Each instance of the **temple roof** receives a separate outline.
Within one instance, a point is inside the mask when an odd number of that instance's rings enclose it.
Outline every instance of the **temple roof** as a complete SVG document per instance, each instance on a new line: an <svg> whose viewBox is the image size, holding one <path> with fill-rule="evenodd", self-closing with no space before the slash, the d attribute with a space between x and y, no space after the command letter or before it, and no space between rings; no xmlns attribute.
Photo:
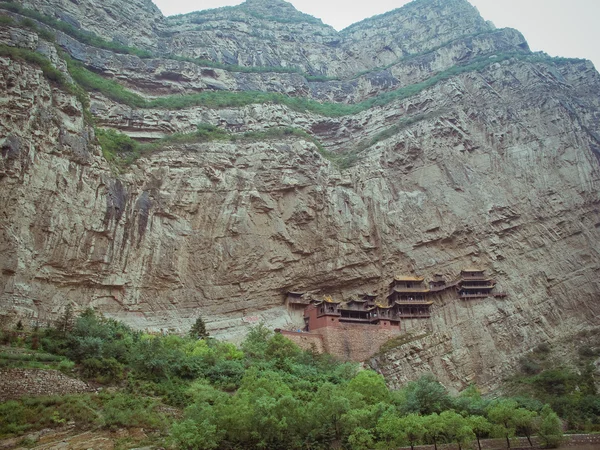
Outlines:
<svg viewBox="0 0 600 450"><path fill-rule="evenodd" d="M393 307L393 305L387 305L379 304L380 303L376 304L376 307L380 309L389 309Z"/></svg>
<svg viewBox="0 0 600 450"><path fill-rule="evenodd" d="M413 276L397 275L393 277L395 281L423 281L425 277Z"/></svg>
<svg viewBox="0 0 600 450"><path fill-rule="evenodd" d="M462 269L461 273L462 272L485 272L483 271L485 270L474 267L469 267Z"/></svg>
<svg viewBox="0 0 600 450"><path fill-rule="evenodd" d="M393 286L393 291L399 293L426 293L430 292L430 289L425 287L418 287L408 288L396 286L394 288Z"/></svg>
<svg viewBox="0 0 600 450"><path fill-rule="evenodd" d="M324 302L329 303L335 304L339 304L343 303L341 301L337 301L333 300L331 296L324 296Z"/></svg>
<svg viewBox="0 0 600 450"><path fill-rule="evenodd" d="M302 296L306 294L303 292L289 291L288 290L287 295L298 296Z"/></svg>

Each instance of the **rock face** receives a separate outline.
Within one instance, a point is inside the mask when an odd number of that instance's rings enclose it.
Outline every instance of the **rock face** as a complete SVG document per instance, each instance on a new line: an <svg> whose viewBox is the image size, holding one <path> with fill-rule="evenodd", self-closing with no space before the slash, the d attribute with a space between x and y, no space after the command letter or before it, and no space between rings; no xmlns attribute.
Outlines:
<svg viewBox="0 0 600 450"><path fill-rule="evenodd" d="M55 45L95 72L149 98L181 93L261 91L347 104L371 103L349 115L327 116L271 102L229 107L133 108L91 91L91 111L97 126L114 128L144 141L194 129L204 122L238 135L237 141L168 141L120 170L106 161L75 95L47 79L37 65L11 56L0 56L0 137L0 311L37 322L53 321L69 302L79 309L91 306L140 328L186 330L202 314L212 334L236 340L258 319L274 327L297 327L298 319L283 307L285 292L296 289L344 299L363 292L376 292L384 300L391 277L398 273L454 277L466 266L479 266L496 279L508 298L463 301L448 295L435 303L431 320L405 320L401 326L413 336L397 349L371 362L395 385L432 370L448 385L458 389L473 381L492 389L525 352L542 342L563 340L599 325L600 217L600 76L589 61L557 61L530 53L522 36L515 30L493 30L465 0L417 0L403 8L356 24L340 33L280 1L251 0L239 6L165 19L150 2L81 2L30 0L24 4L106 37L152 50L156 56L147 60L91 47L57 31ZM66 65L54 45L21 26L0 24L0 43L41 52L66 74ZM341 169L322 156L313 140L294 132L263 139L242 138L240 133L285 126L298 128L320 141L332 155L358 155L352 167ZM249 67L284 66L310 74L336 76L337 80L313 82L300 73L247 72L171 59L169 55L196 57Z"/></svg>

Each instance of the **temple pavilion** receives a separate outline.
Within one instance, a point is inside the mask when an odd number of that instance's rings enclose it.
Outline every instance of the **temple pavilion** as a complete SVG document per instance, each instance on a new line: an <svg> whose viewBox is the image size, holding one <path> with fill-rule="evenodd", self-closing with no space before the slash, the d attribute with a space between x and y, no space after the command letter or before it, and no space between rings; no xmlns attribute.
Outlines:
<svg viewBox="0 0 600 450"><path fill-rule="evenodd" d="M417 276L396 276L390 285L390 293L387 298L389 303L401 318L426 318L430 317L430 306L434 303L429 299L430 289L424 283L424 278Z"/></svg>
<svg viewBox="0 0 600 450"><path fill-rule="evenodd" d="M492 293L496 284L495 280L487 277L482 269L468 268L461 271L460 276L452 281L447 282L442 274L435 274L428 284L424 284L424 278L419 276L409 276L405 275L395 276L389 286L390 292L387 298L387 304L377 303L377 294L367 293L344 302L334 300L326 295L323 300L315 300L305 293L289 291L286 299L289 309L304 308L305 331L342 324L356 324L375 325L385 328L399 327L401 319L419 319L431 317L430 307L433 303L433 299L449 290L455 291L460 299L473 299L491 297L506 297L506 293Z"/></svg>
<svg viewBox="0 0 600 450"><path fill-rule="evenodd" d="M496 282L492 279L487 277L482 269L475 268L469 268L461 271L460 277L460 281L458 285L458 294L460 299L469 299L484 298L492 296L492 290L494 289Z"/></svg>
<svg viewBox="0 0 600 450"><path fill-rule="evenodd" d="M376 303L376 295L372 294L366 294L359 298L352 299L345 303L333 300L331 297L327 296L321 301L314 302L305 309L305 332L324 327L334 327L340 324L356 324L373 325L383 328L390 328L399 327L400 323L400 318L395 308L390 305L384 305Z"/></svg>

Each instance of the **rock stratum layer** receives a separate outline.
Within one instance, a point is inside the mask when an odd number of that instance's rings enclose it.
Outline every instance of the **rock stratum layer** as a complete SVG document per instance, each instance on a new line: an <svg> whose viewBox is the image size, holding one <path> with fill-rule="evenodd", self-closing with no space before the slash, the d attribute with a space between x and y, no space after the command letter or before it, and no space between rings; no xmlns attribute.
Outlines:
<svg viewBox="0 0 600 450"><path fill-rule="evenodd" d="M135 108L104 90L88 88L94 125L114 129L146 141L195 130L198 124L210 124L239 138L206 142L190 139L161 141L125 168L105 160L80 100L66 84L50 81L35 61L3 51L0 61L1 118L0 123L0 306L5 317L43 323L58 318L69 303L79 310L89 306L139 328L185 330L202 314L212 334L237 340L257 320L282 328L294 327L298 320L282 306L288 289L343 298L369 291L384 297L393 274L414 273L428 277L438 272L452 280L465 266L479 266L496 279L508 298L464 301L449 295L435 301L431 321L404 321L402 327L414 337L372 362L394 385L433 370L446 385L459 389L474 381L492 389L521 356L541 342L559 342L599 325L600 217L600 76L589 61L554 59L531 53L521 34L511 29L496 30L465 0L417 0L396 11L361 22L339 32L277 0L249 0L241 6L166 18L148 1L79 2L62 0L26 0L23 5L110 40L152 52L148 58L97 48L37 20L23 26L23 11L4 11L9 18L0 24L0 44L43 55L70 81L66 57L147 100ZM206 104L153 107L152 99L206 93L256 96L258 91L275 95L268 99L216 106ZM290 97L354 107L335 114L292 105ZM271 131L279 126L303 130L245 136L241 133ZM319 81L310 76L336 77ZM205 58L216 64L189 60Z"/></svg>

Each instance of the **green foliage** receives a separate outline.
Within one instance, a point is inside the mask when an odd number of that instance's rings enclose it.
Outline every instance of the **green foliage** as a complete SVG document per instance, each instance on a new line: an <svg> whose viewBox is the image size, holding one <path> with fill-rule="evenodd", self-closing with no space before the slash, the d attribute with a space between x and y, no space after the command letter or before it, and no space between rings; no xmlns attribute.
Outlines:
<svg viewBox="0 0 600 450"><path fill-rule="evenodd" d="M509 438L516 435L517 431L525 435L531 444L530 436L536 430L537 424L536 419L537 413L518 406L516 401L509 399L504 399L493 403L488 409L488 417L490 421L497 426L498 431L506 438L507 446L510 447L510 443Z"/></svg>
<svg viewBox="0 0 600 450"><path fill-rule="evenodd" d="M19 60L36 65L41 69L45 77L50 81L54 82L63 87L68 88L69 84L63 74L51 64L51 62L44 56L38 53L25 49L7 46L3 44L0 44L0 56L10 57L15 60Z"/></svg>
<svg viewBox="0 0 600 450"><path fill-rule="evenodd" d="M203 106L211 108L241 107L252 104L276 103L285 105L293 110L301 112L310 112L328 117L337 117L359 113L372 108L386 105L393 101L401 100L416 95L422 91L440 82L464 73L482 70L491 64L500 62L510 59L524 60L534 62L559 63L555 60L545 56L516 53L499 54L492 58L483 58L476 59L465 65L455 66L445 70L422 82L378 95L370 99L354 104L332 103L321 103L310 99L298 97L292 97L277 93L250 91L239 92L219 91L207 91L195 94L162 97L151 100L146 100L139 95L129 91L115 81L108 80L80 66L70 69L74 79L88 89L100 91L108 97L118 102L134 107L144 108L175 109L181 109L196 106Z"/></svg>
<svg viewBox="0 0 600 450"><path fill-rule="evenodd" d="M57 330L64 335L72 329L74 320L74 314L72 305L68 302L63 311L56 324L56 330Z"/></svg>
<svg viewBox="0 0 600 450"><path fill-rule="evenodd" d="M547 448L555 448L559 447L563 440L562 428L561 427L561 422L557 414L551 409L549 405L545 405L541 411L538 425L537 434L540 441L541 445Z"/></svg>
<svg viewBox="0 0 600 450"><path fill-rule="evenodd" d="M102 411L101 422L102 426L112 429L117 429L123 427L140 427L157 430L167 429L167 420L161 413L157 412L158 402L154 399L119 393L101 396L102 404Z"/></svg>
<svg viewBox="0 0 600 450"><path fill-rule="evenodd" d="M458 397L452 398L431 375L408 384L397 393L390 393L381 375L369 370L360 370L353 364L337 362L330 356L302 350L282 335L273 333L262 324L252 328L241 348L209 338L171 335L151 335L138 332L117 321L100 316L92 310L86 310L65 333L55 329L45 330L41 342L47 351L66 356L77 362L76 370L82 375L102 383L118 385L107 393L45 399L29 399L0 406L0 436L17 435L43 427L56 427L68 420L74 420L78 428L99 427L114 429L125 427L140 427L170 434L173 447L184 449L294 449L343 447L348 449L387 448L428 443L436 444L455 442L462 446L494 434L510 437L518 433L529 436L538 430L545 435L549 444L557 437L557 416L551 410L527 399L486 401L475 387L468 388ZM162 412L161 401L181 409L182 413L174 422ZM59 361L69 361L60 356L50 356ZM216 131L211 128L203 127L208 134Z"/></svg>
<svg viewBox="0 0 600 450"><path fill-rule="evenodd" d="M404 403L401 407L403 411L407 413L430 414L435 412L439 413L450 408L451 400L445 388L430 374L422 377L415 382L411 382L403 389Z"/></svg>
<svg viewBox="0 0 600 450"><path fill-rule="evenodd" d="M245 340L242 345L243 352L251 358L264 358L268 345L269 340L274 334L262 323L261 323L251 328Z"/></svg>
<svg viewBox="0 0 600 450"><path fill-rule="evenodd" d="M349 394L358 394L362 402L367 405L372 405L381 402L389 402L389 392L385 384L385 381L381 375L375 372L366 370L360 372L353 378L349 382L346 389Z"/></svg>
<svg viewBox="0 0 600 450"><path fill-rule="evenodd" d="M3 25L14 26L16 23L12 17L2 14L0 14L0 25Z"/></svg>
<svg viewBox="0 0 600 450"><path fill-rule="evenodd" d="M94 379L98 382L104 384L110 384L118 382L123 379L124 373L124 365L120 363L114 358L110 357L111 358L104 358L100 359L96 358L88 358L81 361L81 372L84 377L90 379Z"/></svg>
<svg viewBox="0 0 600 450"><path fill-rule="evenodd" d="M123 104L133 107L147 107L147 101L139 95L128 90L118 83L114 81L105 78L84 68L80 63L70 61L68 65L69 72L74 80L87 91L95 91L100 92L110 99Z"/></svg>
<svg viewBox="0 0 600 450"><path fill-rule="evenodd" d="M96 128L95 132L102 149L103 155L106 160L110 162L125 158L136 158L139 154L139 144L128 136L115 130Z"/></svg>

